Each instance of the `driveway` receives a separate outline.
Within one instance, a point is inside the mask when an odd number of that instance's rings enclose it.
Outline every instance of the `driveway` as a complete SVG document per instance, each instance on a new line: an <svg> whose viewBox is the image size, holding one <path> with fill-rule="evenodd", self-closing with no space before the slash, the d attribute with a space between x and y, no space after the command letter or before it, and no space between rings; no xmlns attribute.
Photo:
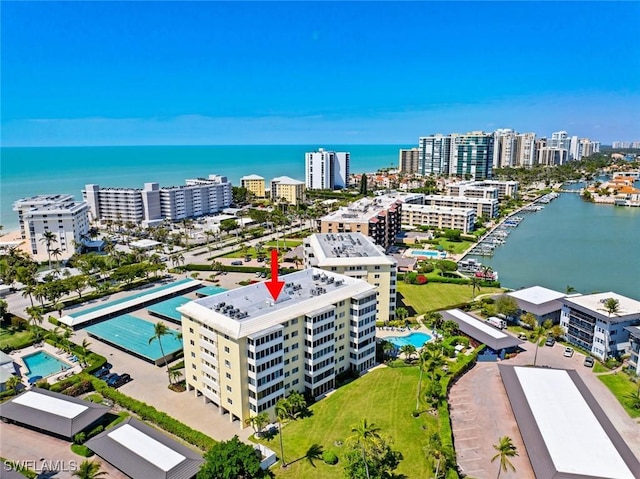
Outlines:
<svg viewBox="0 0 640 479"><path fill-rule="evenodd" d="M498 363L478 363L452 386L449 397L452 424L458 462L466 475L479 479L496 477L498 470L497 461L491 464L491 459L496 453L492 446L497 443L498 438L505 435L511 437L520 455L510 460L516 468L516 472L509 471L500 475L504 478L535 478L525 447L498 371ZM541 346L538 351L537 365L576 370L620 434L636 456L640 458L640 428L634 420L630 418L614 396L589 368L583 366L584 355L576 352L570 359L563 356L564 346L557 344L552 347ZM536 346L528 342L522 345L526 350L504 364L523 365L532 365Z"/></svg>

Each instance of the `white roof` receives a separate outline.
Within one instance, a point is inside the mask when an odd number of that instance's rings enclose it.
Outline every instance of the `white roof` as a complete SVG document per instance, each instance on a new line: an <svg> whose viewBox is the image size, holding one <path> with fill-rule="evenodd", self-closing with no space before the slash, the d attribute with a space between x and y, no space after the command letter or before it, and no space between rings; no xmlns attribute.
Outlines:
<svg viewBox="0 0 640 479"><path fill-rule="evenodd" d="M252 174L250 175L244 176L240 179L243 180L264 180L264 178L258 175Z"/></svg>
<svg viewBox="0 0 640 479"><path fill-rule="evenodd" d="M571 378L565 370L546 369L523 367L514 367L515 371L537 425L549 452L557 472L595 477L607 477L619 479L634 479L634 475L625 463L614 445Z"/></svg>
<svg viewBox="0 0 640 479"><path fill-rule="evenodd" d="M508 296L528 302L532 304L538 305L557 300L566 296L566 294L553 290L539 286L532 286L534 287L525 288L507 293Z"/></svg>
<svg viewBox="0 0 640 479"><path fill-rule="evenodd" d="M164 471L168 471L176 466L187 458L182 455L130 425L131 424L127 424L107 434L109 437L131 451Z"/></svg>
<svg viewBox="0 0 640 479"><path fill-rule="evenodd" d="M499 339L507 337L508 335L497 329L485 322L475 318L459 310L455 309L453 310L447 310L447 313L483 332L489 335L495 339Z"/></svg>
<svg viewBox="0 0 640 479"><path fill-rule="evenodd" d="M297 180L287 176L279 176L281 177L276 177L271 180L272 183L276 182L277 183L285 184L298 185L304 184L304 182Z"/></svg>
<svg viewBox="0 0 640 479"><path fill-rule="evenodd" d="M130 246L136 248L134 247L141 248L147 248L156 246L162 244L159 242L154 240L146 239L142 239L140 240L134 241L130 243Z"/></svg>
<svg viewBox="0 0 640 479"><path fill-rule="evenodd" d="M317 261L317 266L344 265L395 265L396 261L391 257L386 255L383 250L368 237L360 233L316 233L307 238L309 244Z"/></svg>
<svg viewBox="0 0 640 479"><path fill-rule="evenodd" d="M618 317L630 315L640 315L640 301L620 295L614 292L606 292L604 293L599 293L586 295L574 296L565 299L565 302L577 305L604 316L608 316L608 314L604 308L604 303L607 299L612 298L619 300L619 311L612 317Z"/></svg>
<svg viewBox="0 0 640 479"><path fill-rule="evenodd" d="M89 408L89 407L38 393L34 391L28 391L12 400L14 403L42 411L69 419L73 419Z"/></svg>

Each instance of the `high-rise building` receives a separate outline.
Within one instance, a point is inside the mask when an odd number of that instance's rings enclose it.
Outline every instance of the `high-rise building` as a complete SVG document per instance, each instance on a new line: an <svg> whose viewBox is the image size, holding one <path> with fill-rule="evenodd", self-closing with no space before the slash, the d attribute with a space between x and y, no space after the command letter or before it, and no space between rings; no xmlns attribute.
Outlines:
<svg viewBox="0 0 640 479"><path fill-rule="evenodd" d="M419 152L418 169L417 173L423 175L450 175L452 135L447 136L440 134L436 134L429 136L419 138Z"/></svg>
<svg viewBox="0 0 640 479"><path fill-rule="evenodd" d="M557 132L553 132L551 138L548 142L548 146L552 148L556 148L563 149L569 151L571 143L571 139L566 131L559 131Z"/></svg>
<svg viewBox="0 0 640 479"><path fill-rule="evenodd" d="M494 132L493 168L503 168L516 166L517 138L517 132L511 129L499 129Z"/></svg>
<svg viewBox="0 0 640 479"><path fill-rule="evenodd" d="M399 172L406 174L421 174L420 169L420 148L413 148L411 149L400 149L399 154Z"/></svg>
<svg viewBox="0 0 640 479"><path fill-rule="evenodd" d="M307 189L341 189L347 187L350 173L350 153L344 152L327 151L321 148L316 152L309 152L305 153L305 183Z"/></svg>
<svg viewBox="0 0 640 479"><path fill-rule="evenodd" d="M335 388L336 375L351 370L363 373L375 364L375 324L378 309L376 288L362 280L315 268L311 268L283 276L284 288L275 302L264 284L259 283L217 294L185 304L178 309L181 314L187 389L218 407L221 413L228 413L230 420L238 420L241 428L248 418L264 411L273 416L275 403L292 390L318 397Z"/></svg>
<svg viewBox="0 0 640 479"><path fill-rule="evenodd" d="M297 205L305 200L305 184L302 182L286 176L279 176L281 177L276 177L271 180L270 187L271 200L275 202L283 201L290 205Z"/></svg>
<svg viewBox="0 0 640 479"><path fill-rule="evenodd" d="M395 319L396 299L397 263L393 257L387 256L382 248L374 243L370 238L360 233L344 233L340 234L313 234L304 239L304 263L307 268L314 267L364 280L376 288L378 301L378 321L386 321Z"/></svg>
<svg viewBox="0 0 640 479"><path fill-rule="evenodd" d="M569 159L569 153L567 149L556 147L552 147L542 147L537 150L537 164L547 166L553 166L565 164Z"/></svg>
<svg viewBox="0 0 640 479"><path fill-rule="evenodd" d="M492 134L485 133L481 131L475 131L465 134L452 136L451 156L450 167L450 174L456 176L467 179L482 180L492 177L494 138Z"/></svg>
<svg viewBox="0 0 640 479"><path fill-rule="evenodd" d="M55 259L68 259L76 252L75 244L81 243L89 230L89 205L85 202L76 202L72 195L64 194L56 195L40 195L22 199L15 201L12 209L18 213L22 239L28 242L30 250L36 261L42 261L51 257ZM46 233L53 233L54 238L48 247L44 239ZM56 255L51 255L51 251L56 251Z"/></svg>
<svg viewBox="0 0 640 479"><path fill-rule="evenodd" d="M516 135L516 143L515 164L512 166L523 167L527 168L535 165L536 159L536 148L535 133L525 133Z"/></svg>
<svg viewBox="0 0 640 479"><path fill-rule="evenodd" d="M145 183L143 189L129 188L102 188L96 184L88 184L82 192L84 200L88 203L92 220L97 221L129 221L141 224L145 226L151 226L160 222L164 219L174 221L216 213L229 206L232 202L232 186L225 176L211 175L207 178L186 179L185 185L173 187L160 187L158 183Z"/></svg>
<svg viewBox="0 0 640 479"><path fill-rule="evenodd" d="M266 193L265 190L265 182L264 178L258 175L253 174L251 175L243 176L241 179L241 187L245 188L249 192L258 198L264 198Z"/></svg>

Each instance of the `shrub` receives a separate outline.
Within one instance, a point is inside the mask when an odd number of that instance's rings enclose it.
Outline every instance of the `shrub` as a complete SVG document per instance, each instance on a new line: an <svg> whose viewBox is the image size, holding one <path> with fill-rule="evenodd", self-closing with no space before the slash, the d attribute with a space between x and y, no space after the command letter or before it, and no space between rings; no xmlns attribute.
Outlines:
<svg viewBox="0 0 640 479"><path fill-rule="evenodd" d="M85 433L83 432L79 432L73 436L73 439L74 443L79 445L83 444L86 440L87 438Z"/></svg>
<svg viewBox="0 0 640 479"><path fill-rule="evenodd" d="M60 326L61 323L54 317L53 316L49 316L48 318L48 322L56 326Z"/></svg>
<svg viewBox="0 0 640 479"><path fill-rule="evenodd" d="M87 447L83 445L76 444L72 444L71 446L71 450L75 453L81 456L86 457L90 457L94 455L93 451L92 451Z"/></svg>
<svg viewBox="0 0 640 479"><path fill-rule="evenodd" d="M87 435L87 439L89 439L99 434L104 430L104 426L103 425L99 425L90 431Z"/></svg>
<svg viewBox="0 0 640 479"><path fill-rule="evenodd" d="M338 463L338 458L336 454L334 452L330 451L324 451L322 455L322 458L325 463L329 465L334 465Z"/></svg>
<svg viewBox="0 0 640 479"><path fill-rule="evenodd" d="M421 285L427 283L427 277L421 274L416 276L416 281L415 279L416 284Z"/></svg>

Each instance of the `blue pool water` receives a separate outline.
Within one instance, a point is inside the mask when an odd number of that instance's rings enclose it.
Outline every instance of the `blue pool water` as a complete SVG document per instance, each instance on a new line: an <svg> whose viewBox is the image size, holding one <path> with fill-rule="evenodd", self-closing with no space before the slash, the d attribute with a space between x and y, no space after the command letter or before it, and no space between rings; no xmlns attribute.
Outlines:
<svg viewBox="0 0 640 479"><path fill-rule="evenodd" d="M446 258L446 254L447 253L443 252L428 250L412 250L411 255L414 256L421 256L431 258L445 259Z"/></svg>
<svg viewBox="0 0 640 479"><path fill-rule="evenodd" d="M177 322L181 322L181 314L175 309L193 300L183 296L178 296L155 304L151 306L147 307L147 309L150 313L154 313L159 316L169 318Z"/></svg>
<svg viewBox="0 0 640 479"><path fill-rule="evenodd" d="M122 348L154 361L162 357L158 340L149 343L149 339L154 335L154 324L131 315L125 314L84 328L89 334L97 338L121 347ZM170 334L165 336L161 340L165 355L168 355L182 349L182 341L177 338L177 332L172 330Z"/></svg>
<svg viewBox="0 0 640 479"><path fill-rule="evenodd" d="M70 314L69 316L74 317L101 310L101 309L112 306L137 298L141 297L179 285L195 281L193 279L187 278L158 287L142 291L132 295L108 302Z"/></svg>
<svg viewBox="0 0 640 479"><path fill-rule="evenodd" d="M208 286L197 290L196 293L199 296L208 296L216 294L227 291L226 289L214 286Z"/></svg>
<svg viewBox="0 0 640 479"><path fill-rule="evenodd" d="M42 376L43 378L62 371L63 369L68 369L70 365L43 351L41 351L22 357L22 358L28 369L27 376L29 378L36 376Z"/></svg>
<svg viewBox="0 0 640 479"><path fill-rule="evenodd" d="M400 348L405 345L412 345L418 349L422 348L426 342L430 341L432 338L429 334L420 332L411 332L408 336L400 337L390 337L384 338L393 344L397 347Z"/></svg>

